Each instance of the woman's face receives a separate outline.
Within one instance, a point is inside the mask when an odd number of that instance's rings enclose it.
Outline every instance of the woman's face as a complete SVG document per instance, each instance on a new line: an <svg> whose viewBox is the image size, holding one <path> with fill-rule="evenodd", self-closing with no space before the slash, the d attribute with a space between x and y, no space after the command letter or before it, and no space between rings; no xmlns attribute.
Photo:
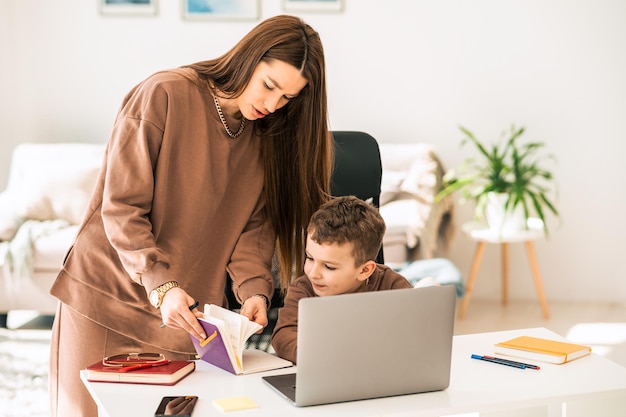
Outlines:
<svg viewBox="0 0 626 417"><path fill-rule="evenodd" d="M272 60L268 61L261 61L257 66L247 86L241 95L235 99L239 110L244 117L249 120L254 120L262 118L286 105L291 99L295 98L306 85L307 81L302 75L298 69L291 65L279 60Z"/></svg>

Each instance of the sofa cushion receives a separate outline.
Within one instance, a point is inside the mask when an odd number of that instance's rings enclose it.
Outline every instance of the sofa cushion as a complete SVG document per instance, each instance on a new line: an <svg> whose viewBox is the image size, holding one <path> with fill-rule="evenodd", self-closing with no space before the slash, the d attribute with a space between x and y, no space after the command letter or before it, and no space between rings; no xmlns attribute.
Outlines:
<svg viewBox="0 0 626 417"><path fill-rule="evenodd" d="M69 143L60 144L21 144L14 151L9 182L6 193L10 194L14 202L15 212L22 218L42 221L46 220L63 219L72 224L80 223L96 181L102 162L104 151L104 145Z"/></svg>
<svg viewBox="0 0 626 417"><path fill-rule="evenodd" d="M8 192L0 193L0 241L9 241L14 237L21 222L20 216L18 215L12 202L11 196Z"/></svg>
<svg viewBox="0 0 626 417"><path fill-rule="evenodd" d="M381 206L406 194L426 200L438 186L438 176L440 172L439 162L435 155L433 145L423 143L395 144L383 143L379 145L383 170L380 201Z"/></svg>
<svg viewBox="0 0 626 417"><path fill-rule="evenodd" d="M86 166L73 169L69 167L55 167L54 164L45 163L38 169L34 169L24 178L23 187L18 195L17 202L17 211L21 217L40 221L56 219L62 219L74 224L79 223L86 208L92 191L99 168Z"/></svg>
<svg viewBox="0 0 626 417"><path fill-rule="evenodd" d="M429 207L425 205L419 204L415 199L404 199L392 201L380 207L380 212L386 224L386 236L396 235L402 236L406 246L409 248L415 248L419 242L421 232L425 225L429 212Z"/></svg>
<svg viewBox="0 0 626 417"><path fill-rule="evenodd" d="M61 268L65 256L72 243L79 226L77 225L69 225L71 226L61 228L50 233L40 236L34 243L33 269L37 271L55 271Z"/></svg>

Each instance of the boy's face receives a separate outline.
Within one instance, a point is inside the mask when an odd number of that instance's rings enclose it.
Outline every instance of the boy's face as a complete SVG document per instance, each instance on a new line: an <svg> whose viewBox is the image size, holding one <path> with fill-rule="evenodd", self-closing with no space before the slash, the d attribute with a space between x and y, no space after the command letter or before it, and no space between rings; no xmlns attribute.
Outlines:
<svg viewBox="0 0 626 417"><path fill-rule="evenodd" d="M312 285L316 295L321 296L335 295L355 292L366 278L371 275L371 268L368 263L358 266L355 265L355 259L353 255L353 242L341 244L329 243L318 244L309 237L307 237L306 248L306 255L304 267L304 271Z"/></svg>

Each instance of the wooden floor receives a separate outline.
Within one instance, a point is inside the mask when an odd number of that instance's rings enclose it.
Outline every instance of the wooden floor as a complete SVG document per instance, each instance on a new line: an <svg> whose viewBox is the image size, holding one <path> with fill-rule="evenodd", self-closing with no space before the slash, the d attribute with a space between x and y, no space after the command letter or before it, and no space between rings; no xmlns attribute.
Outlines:
<svg viewBox="0 0 626 417"><path fill-rule="evenodd" d="M551 318L545 319L542 315L538 301L510 301L505 307L498 301L486 301L472 298L464 319L455 319L455 331L456 335L475 333L537 327L544 327L574 342L592 346L593 351L626 367L626 304L608 303L578 303L552 302L548 304Z"/></svg>

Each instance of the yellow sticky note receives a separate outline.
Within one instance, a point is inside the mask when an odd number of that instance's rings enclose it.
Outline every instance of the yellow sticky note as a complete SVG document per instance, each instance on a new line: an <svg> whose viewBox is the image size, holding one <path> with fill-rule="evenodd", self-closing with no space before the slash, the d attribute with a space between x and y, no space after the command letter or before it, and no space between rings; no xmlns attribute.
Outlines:
<svg viewBox="0 0 626 417"><path fill-rule="evenodd" d="M242 410L247 409L257 408L259 406L253 401L247 397L231 397L229 398L217 399L212 402L216 407L222 411L226 412Z"/></svg>

